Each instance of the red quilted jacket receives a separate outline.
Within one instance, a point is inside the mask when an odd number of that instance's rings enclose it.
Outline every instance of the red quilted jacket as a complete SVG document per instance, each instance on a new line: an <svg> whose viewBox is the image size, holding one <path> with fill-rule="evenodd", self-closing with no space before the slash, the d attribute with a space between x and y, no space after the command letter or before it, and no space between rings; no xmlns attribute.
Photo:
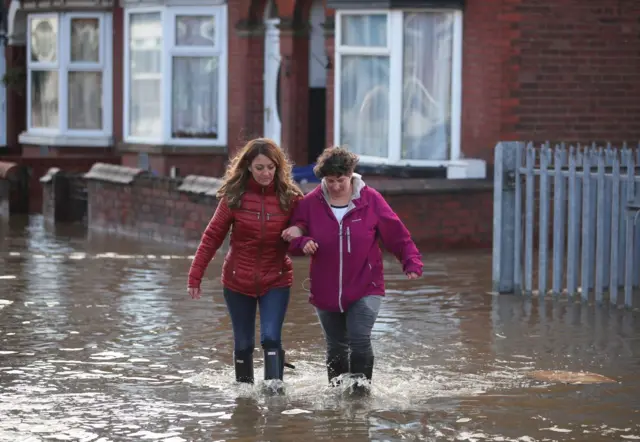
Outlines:
<svg viewBox="0 0 640 442"><path fill-rule="evenodd" d="M230 210L225 198L221 199L216 210L203 235L190 269L188 279L188 287L199 287L205 270L224 240L231 227L230 247L225 257L222 269L222 282L223 286L240 293L251 296L263 296L270 288L291 286L293 279L292 263L287 254L288 244L280 237L281 233L288 225L292 210L285 212L280 207L274 184L265 187L250 179L241 200L240 208Z"/></svg>

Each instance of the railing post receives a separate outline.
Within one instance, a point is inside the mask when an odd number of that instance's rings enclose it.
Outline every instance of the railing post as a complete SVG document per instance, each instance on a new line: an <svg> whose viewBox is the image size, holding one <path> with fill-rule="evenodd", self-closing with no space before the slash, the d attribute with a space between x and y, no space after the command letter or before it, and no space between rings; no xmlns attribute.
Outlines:
<svg viewBox="0 0 640 442"><path fill-rule="evenodd" d="M516 200L515 183L517 176L516 152L521 147L521 143L515 142L499 142L495 149L494 176L494 207L492 271L493 291L500 293L514 293L514 266L517 260L514 253L515 225L515 204Z"/></svg>

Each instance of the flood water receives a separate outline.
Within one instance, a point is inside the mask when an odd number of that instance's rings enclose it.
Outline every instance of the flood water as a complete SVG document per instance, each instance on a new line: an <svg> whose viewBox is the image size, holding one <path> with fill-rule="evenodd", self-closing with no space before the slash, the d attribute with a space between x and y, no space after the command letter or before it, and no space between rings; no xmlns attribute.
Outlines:
<svg viewBox="0 0 640 442"><path fill-rule="evenodd" d="M210 264L201 301L190 300L184 288L192 250L92 235L75 226L46 227L38 216L12 220L9 226L0 226L0 441L210 441L415 440L438 441L607 441L640 440L640 313L633 311L583 305L572 302L490 295L490 252L425 255L425 276L417 281L406 281L397 262L386 261L388 289L374 332L375 372L371 398L350 398L327 386L322 331L302 285L307 273L306 258L296 259L293 295L284 330L285 347L296 370L285 370L286 396L266 396L260 387L239 387L233 384L231 328L219 283L221 255ZM609 377L616 382L578 385L535 380L531 375L536 370L588 371ZM256 379L262 376L261 354L256 351Z"/></svg>

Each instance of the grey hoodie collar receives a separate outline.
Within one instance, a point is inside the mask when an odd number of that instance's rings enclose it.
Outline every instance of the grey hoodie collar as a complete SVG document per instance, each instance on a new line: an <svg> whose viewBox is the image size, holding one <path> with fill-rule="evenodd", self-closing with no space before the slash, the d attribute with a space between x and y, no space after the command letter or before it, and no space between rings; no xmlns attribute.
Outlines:
<svg viewBox="0 0 640 442"><path fill-rule="evenodd" d="M349 202L349 211L353 206L353 200L359 199L361 195L361 191L366 185L362 178L361 174L353 173L352 176L353 192L351 198ZM321 182L321 186L324 198L330 204L330 200L324 177Z"/></svg>

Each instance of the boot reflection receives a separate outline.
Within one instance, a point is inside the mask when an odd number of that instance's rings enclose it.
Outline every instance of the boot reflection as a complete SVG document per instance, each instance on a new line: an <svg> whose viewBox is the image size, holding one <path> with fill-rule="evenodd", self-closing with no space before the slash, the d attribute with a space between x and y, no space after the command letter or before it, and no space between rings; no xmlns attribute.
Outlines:
<svg viewBox="0 0 640 442"><path fill-rule="evenodd" d="M262 411L256 399L249 397L238 397L235 401L236 404L229 420L229 438L235 440L255 440L258 435L258 430L261 425L262 415Z"/></svg>

